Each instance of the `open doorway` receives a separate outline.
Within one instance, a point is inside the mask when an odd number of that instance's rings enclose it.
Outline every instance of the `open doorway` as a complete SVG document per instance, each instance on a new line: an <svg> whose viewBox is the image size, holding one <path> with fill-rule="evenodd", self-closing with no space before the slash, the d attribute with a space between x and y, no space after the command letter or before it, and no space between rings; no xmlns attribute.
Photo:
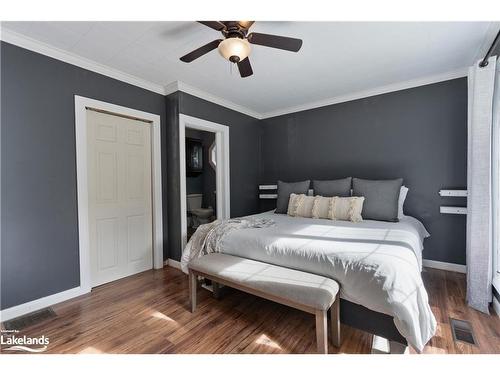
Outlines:
<svg viewBox="0 0 500 375"><path fill-rule="evenodd" d="M181 114L179 118L179 141L180 173L181 237L183 250L190 237L200 225L207 223L216 219L225 219L230 217L229 154L229 127L224 125Z"/></svg>
<svg viewBox="0 0 500 375"><path fill-rule="evenodd" d="M200 225L214 221L216 218L216 197L217 193L216 186L216 141L215 132L200 130L186 127L185 134L186 191L187 242Z"/></svg>

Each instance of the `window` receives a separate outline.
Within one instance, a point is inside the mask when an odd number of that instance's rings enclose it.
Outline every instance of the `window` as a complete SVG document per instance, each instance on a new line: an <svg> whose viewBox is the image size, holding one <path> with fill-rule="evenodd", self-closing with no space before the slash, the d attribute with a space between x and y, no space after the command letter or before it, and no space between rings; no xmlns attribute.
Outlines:
<svg viewBox="0 0 500 375"><path fill-rule="evenodd" d="M493 136L493 171L492 175L493 193L492 205L493 217L493 259L495 269L497 274L496 277L500 279L500 131L498 121L494 125Z"/></svg>
<svg viewBox="0 0 500 375"><path fill-rule="evenodd" d="M209 150L209 162L211 166L215 171L216 169L216 158L217 160L216 153L216 142L214 141L210 147Z"/></svg>
<svg viewBox="0 0 500 375"><path fill-rule="evenodd" d="M500 287L500 94L497 90L493 97L493 110L492 133L492 189L493 195L492 199L493 227L493 264L494 268L493 279L493 283L498 291ZM500 80L500 64L497 63L496 76L496 86L499 86Z"/></svg>
<svg viewBox="0 0 500 375"><path fill-rule="evenodd" d="M493 251L493 271L492 283L496 290L500 292L500 127L499 120L493 122L493 159L492 182L493 188L492 211L493 215L492 219Z"/></svg>

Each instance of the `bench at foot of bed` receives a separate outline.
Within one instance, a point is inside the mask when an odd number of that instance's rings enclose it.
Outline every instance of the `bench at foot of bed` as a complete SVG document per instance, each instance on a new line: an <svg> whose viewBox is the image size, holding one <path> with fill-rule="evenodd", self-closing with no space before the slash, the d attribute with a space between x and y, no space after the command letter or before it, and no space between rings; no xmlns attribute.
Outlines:
<svg viewBox="0 0 500 375"><path fill-rule="evenodd" d="M198 276L206 278L217 284L221 284L282 304L316 315L316 329L317 349L319 353L327 353L328 344L327 313L331 308L332 343L336 347L340 347L339 286L334 280L321 276L247 259L219 253L214 253L199 258L189 263L189 275L191 310L195 312L197 300Z"/></svg>

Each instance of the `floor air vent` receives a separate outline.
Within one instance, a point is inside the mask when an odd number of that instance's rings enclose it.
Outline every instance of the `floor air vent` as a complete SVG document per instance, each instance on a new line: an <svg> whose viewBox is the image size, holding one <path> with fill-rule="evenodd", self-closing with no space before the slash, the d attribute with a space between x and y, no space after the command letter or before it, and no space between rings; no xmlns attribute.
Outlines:
<svg viewBox="0 0 500 375"><path fill-rule="evenodd" d="M476 342L471 325L468 321L461 320L450 318L451 328L454 341L461 341L472 345L476 345Z"/></svg>
<svg viewBox="0 0 500 375"><path fill-rule="evenodd" d="M6 330L15 330L20 331L25 328L36 324L48 319L56 316L55 312L51 308L47 308L10 320L3 323Z"/></svg>

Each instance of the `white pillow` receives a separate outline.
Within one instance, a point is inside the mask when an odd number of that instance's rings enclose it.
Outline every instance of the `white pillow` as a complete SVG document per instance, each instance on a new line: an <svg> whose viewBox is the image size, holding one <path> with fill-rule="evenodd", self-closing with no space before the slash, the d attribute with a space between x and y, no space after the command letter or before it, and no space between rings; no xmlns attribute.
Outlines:
<svg viewBox="0 0 500 375"><path fill-rule="evenodd" d="M403 210L404 203L407 196L407 194L409 190L406 186L401 186L400 191L398 203L398 219L400 219L404 217L405 216Z"/></svg>

